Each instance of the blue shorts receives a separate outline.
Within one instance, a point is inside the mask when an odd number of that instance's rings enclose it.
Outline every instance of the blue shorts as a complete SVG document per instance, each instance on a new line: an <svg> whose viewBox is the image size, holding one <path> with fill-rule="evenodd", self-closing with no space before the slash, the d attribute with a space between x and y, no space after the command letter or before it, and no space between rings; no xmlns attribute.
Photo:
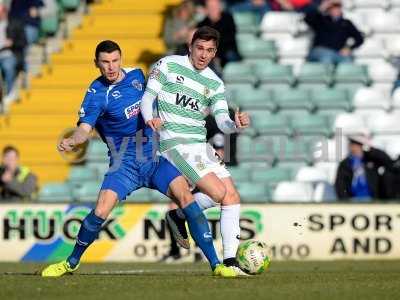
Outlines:
<svg viewBox="0 0 400 300"><path fill-rule="evenodd" d="M120 165L115 170L112 168L106 173L100 190L110 189L117 193L119 200L125 200L128 195L138 189L145 187L157 190L167 196L167 194L170 183L177 177L182 174L170 163L164 157L159 157L158 161L151 160L144 162L135 161L134 159L122 161Z"/></svg>

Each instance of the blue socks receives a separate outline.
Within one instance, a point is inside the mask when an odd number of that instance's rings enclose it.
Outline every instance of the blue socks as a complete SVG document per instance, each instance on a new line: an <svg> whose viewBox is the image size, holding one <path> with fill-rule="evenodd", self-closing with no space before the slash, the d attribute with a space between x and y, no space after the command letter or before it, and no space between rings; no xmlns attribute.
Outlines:
<svg viewBox="0 0 400 300"><path fill-rule="evenodd" d="M217 256L213 243L212 235L209 226L208 222L199 205L195 202L194 202L182 209L186 217L186 220L189 226L190 233L197 244L203 252L207 258L213 270L220 262Z"/></svg>
<svg viewBox="0 0 400 300"><path fill-rule="evenodd" d="M101 227L105 220L95 215L93 209L85 218L82 223L77 237L75 246L71 254L67 259L68 264L69 263L70 267L75 268L79 263L81 257L90 244L93 243L98 236L98 234L101 229Z"/></svg>

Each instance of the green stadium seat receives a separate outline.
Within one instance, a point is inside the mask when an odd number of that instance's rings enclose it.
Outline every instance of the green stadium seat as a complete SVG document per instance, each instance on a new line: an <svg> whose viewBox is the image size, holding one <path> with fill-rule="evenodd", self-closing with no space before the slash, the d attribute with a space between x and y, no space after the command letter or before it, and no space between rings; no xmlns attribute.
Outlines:
<svg viewBox="0 0 400 300"><path fill-rule="evenodd" d="M291 168L273 167L275 168L263 169L256 169L252 171L251 176L251 181L254 182L258 182L262 183L267 184L272 187L274 187L281 181L289 181L292 179L293 175L293 171Z"/></svg>
<svg viewBox="0 0 400 300"><path fill-rule="evenodd" d="M258 60L263 59L274 61L276 61L277 57L277 49L274 40L254 39L248 39L250 40L242 41L238 42L238 49L242 57L247 61L251 61L254 59Z"/></svg>
<svg viewBox="0 0 400 300"><path fill-rule="evenodd" d="M143 202L147 203L148 202L152 202L151 195L148 188L140 188L132 193L128 196L127 197L126 202L136 202L140 203Z"/></svg>
<svg viewBox="0 0 400 300"><path fill-rule="evenodd" d="M290 135L292 131L289 125L287 118L277 114L273 115L267 116L261 112L256 113L258 114L251 114L251 125L259 134L264 135Z"/></svg>
<svg viewBox="0 0 400 300"><path fill-rule="evenodd" d="M275 159L279 161L279 162L284 161L293 161L306 163L310 163L312 160L312 154L310 150L309 144L301 138L295 139L286 138L288 139L280 139L278 143L274 143L274 148L273 150L275 155Z"/></svg>
<svg viewBox="0 0 400 300"><path fill-rule="evenodd" d="M68 184L62 183L48 183L44 185L43 185L39 192L38 199L41 202L71 202L72 200L72 192L71 188Z"/></svg>
<svg viewBox="0 0 400 300"><path fill-rule="evenodd" d="M60 22L58 14L53 16L43 17L40 22L40 30L42 35L47 36L52 36L56 34L59 28L59 22Z"/></svg>
<svg viewBox="0 0 400 300"><path fill-rule="evenodd" d="M298 117L302 117L307 118L311 115L309 111L302 109L282 109L284 110L280 110L278 115L282 117L284 117L290 121L292 119Z"/></svg>
<svg viewBox="0 0 400 300"><path fill-rule="evenodd" d="M291 173L291 176L294 177L298 170L303 167L308 165L306 162L302 161L289 161L281 160L283 161L278 161L274 166L274 168L278 168L289 169Z"/></svg>
<svg viewBox="0 0 400 300"><path fill-rule="evenodd" d="M108 154L108 149L105 143L104 143L99 139L91 139L87 149L86 156L88 161L91 162L102 162L104 163L108 161L108 157L107 152Z"/></svg>
<svg viewBox="0 0 400 300"><path fill-rule="evenodd" d="M83 182L80 186L76 187L74 187L73 192L73 196L76 201L85 202L96 202L98 197L98 194L100 190L101 186L101 182L97 181L85 181L87 182Z"/></svg>
<svg viewBox="0 0 400 300"><path fill-rule="evenodd" d="M291 120L291 124L293 131L295 135L313 135L318 134L326 136L330 136L332 134L331 127L329 123L328 117L319 115L311 115L307 118L301 117L296 117Z"/></svg>
<svg viewBox="0 0 400 300"><path fill-rule="evenodd" d="M242 135L238 137L237 144L237 154L240 162L247 161L258 161L256 162L262 161L267 162L272 165L274 158L273 152L271 148L273 143L272 144L272 140L262 139L261 138L257 139L253 139L248 136Z"/></svg>
<svg viewBox="0 0 400 300"><path fill-rule="evenodd" d="M327 64L307 62L301 66L300 71L297 77L298 84L310 84L311 87L315 84L318 85L322 84L322 86L327 86L331 84L332 80L332 74L333 66L327 65Z"/></svg>
<svg viewBox="0 0 400 300"><path fill-rule="evenodd" d="M60 0L60 2L62 6L65 10L74 10L78 9L79 6L81 1L79 0Z"/></svg>
<svg viewBox="0 0 400 300"><path fill-rule="evenodd" d="M98 179L98 175L97 170L94 169L86 166L75 166L70 169L69 175L67 181L71 186L79 186L83 184L84 182L89 181L95 181Z"/></svg>
<svg viewBox="0 0 400 300"><path fill-rule="evenodd" d="M109 169L109 165L108 163L94 162L87 162L85 166L92 169L96 172L98 176L97 178L99 181L102 180L105 174L108 170Z"/></svg>
<svg viewBox="0 0 400 300"><path fill-rule="evenodd" d="M252 65L246 63L240 62L230 62L224 67L223 74L224 81L228 84L234 83L247 84L255 84L257 79L254 73Z"/></svg>
<svg viewBox="0 0 400 300"><path fill-rule="evenodd" d="M245 88L238 90L235 95L234 100L235 104L239 106L243 110L265 110L274 111L276 108L276 106L272 99L272 95L271 91L264 90L252 88Z"/></svg>
<svg viewBox="0 0 400 300"><path fill-rule="evenodd" d="M274 94L274 100L275 102L281 110L288 110L292 109L310 111L312 110L314 106L310 98L310 91L302 89L285 89L287 90L274 91L273 96Z"/></svg>
<svg viewBox="0 0 400 300"><path fill-rule="evenodd" d="M334 75L334 79L336 84L353 84L357 83L363 85L368 85L370 82L370 78L369 78L367 66L347 63L342 63L337 66L336 71Z"/></svg>
<svg viewBox="0 0 400 300"><path fill-rule="evenodd" d="M266 85L275 85L284 87L288 87L293 85L295 81L295 78L292 71L292 66L288 65L274 64L257 64L255 67L255 71L258 79L261 84Z"/></svg>
<svg viewBox="0 0 400 300"><path fill-rule="evenodd" d="M242 183L237 183L237 188L241 198L242 203L264 203L269 202L267 201L271 199L271 195L269 190L266 185L262 183L248 182L240 182Z"/></svg>
<svg viewBox="0 0 400 300"><path fill-rule="evenodd" d="M250 12L236 12L232 14L235 22L236 27L239 33L256 33L258 29L256 17L254 13Z"/></svg>
<svg viewBox="0 0 400 300"><path fill-rule="evenodd" d="M228 169L234 182L245 182L250 180L250 178L249 169L241 167L242 166L237 166L233 167L228 167Z"/></svg>
<svg viewBox="0 0 400 300"><path fill-rule="evenodd" d="M151 202L162 203L170 203L172 200L168 197L156 190L148 189L149 198Z"/></svg>
<svg viewBox="0 0 400 300"><path fill-rule="evenodd" d="M341 110L350 111L351 105L350 99L347 90L335 89L329 89L311 90L311 99L315 106L320 110L326 110L337 109Z"/></svg>
<svg viewBox="0 0 400 300"><path fill-rule="evenodd" d="M248 161L240 161L238 167L245 169L243 170L248 170L249 174L253 169L264 169L269 168L271 167L271 163L266 161L260 161L256 162Z"/></svg>

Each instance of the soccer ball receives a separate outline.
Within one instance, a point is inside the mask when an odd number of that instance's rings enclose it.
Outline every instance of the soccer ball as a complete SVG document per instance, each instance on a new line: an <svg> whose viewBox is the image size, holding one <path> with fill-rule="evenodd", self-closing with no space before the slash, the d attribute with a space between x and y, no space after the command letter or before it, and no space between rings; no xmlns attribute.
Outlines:
<svg viewBox="0 0 400 300"><path fill-rule="evenodd" d="M256 274L260 274L266 270L269 266L270 262L270 259L267 253L268 246L263 242L250 240L240 244L238 248L236 257L240 267L243 271L249 274L255 275Z"/></svg>

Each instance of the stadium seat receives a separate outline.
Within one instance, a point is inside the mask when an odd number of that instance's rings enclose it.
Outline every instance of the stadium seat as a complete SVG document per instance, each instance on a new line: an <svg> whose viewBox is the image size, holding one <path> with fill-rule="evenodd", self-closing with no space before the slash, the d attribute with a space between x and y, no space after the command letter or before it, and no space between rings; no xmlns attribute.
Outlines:
<svg viewBox="0 0 400 300"><path fill-rule="evenodd" d="M91 139L87 149L86 152L86 157L89 162L104 162L108 161L108 155L107 157L108 149L105 143L104 143L99 139Z"/></svg>
<svg viewBox="0 0 400 300"><path fill-rule="evenodd" d="M275 155L275 159L280 162L289 161L295 161L307 163L311 162L311 155L310 151L309 144L302 139L292 139L289 138L285 139L280 139L278 143L274 143L274 148L273 150ZM271 151L270 149L267 150Z"/></svg>
<svg viewBox="0 0 400 300"><path fill-rule="evenodd" d="M248 88L244 88L239 90L235 95L234 100L235 104L242 108L242 110L248 111L249 110L267 110L272 111L276 110L276 104L272 99L272 95L271 91L264 90L260 89L256 89L252 87Z"/></svg>
<svg viewBox="0 0 400 300"><path fill-rule="evenodd" d="M255 59L258 60L263 59L267 60L276 61L277 57L277 51L276 47L275 42L271 40L255 39L248 39L250 40L238 42L238 49L240 53L245 60L250 62Z"/></svg>
<svg viewBox="0 0 400 300"><path fill-rule="evenodd" d="M295 176L295 181L304 182L311 182L311 183L315 182L319 182L328 181L328 177L327 173L315 167L307 166L305 167L300 168Z"/></svg>
<svg viewBox="0 0 400 300"><path fill-rule="evenodd" d="M330 136L332 133L331 126L329 126L329 122L328 117L320 115L312 115L308 118L300 117L295 117L291 120L291 124L293 131L295 135L317 135Z"/></svg>
<svg viewBox="0 0 400 300"><path fill-rule="evenodd" d="M295 78L292 71L292 67L288 65L274 64L263 65L258 63L255 67L256 76L261 84L266 84L270 86L273 85L288 86L288 87L293 85L295 81Z"/></svg>
<svg viewBox="0 0 400 300"><path fill-rule="evenodd" d="M359 84L366 85L370 83L370 80L368 74L367 67L363 65L359 65L347 63L343 63L338 65L334 76L336 85L337 84L345 85L357 83Z"/></svg>
<svg viewBox="0 0 400 300"><path fill-rule="evenodd" d="M301 66L297 79L298 84L322 84L327 86L331 84L332 80L332 73L333 67L326 64L307 62Z"/></svg>
<svg viewBox="0 0 400 300"><path fill-rule="evenodd" d="M302 15L298 13L288 12L284 12L270 11L264 15L263 20L262 18L260 29L265 34L284 33L288 33L292 35L296 35L299 31L299 25Z"/></svg>
<svg viewBox="0 0 400 300"><path fill-rule="evenodd" d="M228 169L234 182L246 182L250 180L249 169L240 166L240 165L238 166L232 167L228 167Z"/></svg>
<svg viewBox="0 0 400 300"><path fill-rule="evenodd" d="M387 53L385 49L383 40L376 38L368 38L370 39L366 39L364 43L358 48L357 47L354 51L354 56L358 58L385 58L387 57Z"/></svg>
<svg viewBox="0 0 400 300"><path fill-rule="evenodd" d="M272 148L274 143L272 139L269 139L265 137L259 137L248 141L249 145L243 145L243 139L240 139L240 145L238 142L238 152L240 161L264 161L272 164L274 160L274 154ZM240 136L238 139L242 137Z"/></svg>
<svg viewBox="0 0 400 300"><path fill-rule="evenodd" d="M291 180L293 175L293 171L291 168L275 167L274 168L264 169L256 169L251 171L251 182L260 182L266 184L267 184L272 187L275 187L279 182L283 181L287 181Z"/></svg>
<svg viewBox="0 0 400 300"><path fill-rule="evenodd" d="M101 182L95 181L85 181L79 186L74 188L73 191L73 196L76 201L85 202L96 202L97 200L99 191L101 186Z"/></svg>
<svg viewBox="0 0 400 300"><path fill-rule="evenodd" d="M355 94L353 100L353 106L357 109L377 109L386 110L390 108L390 103L387 98L386 100L382 92L376 89L365 87L363 87L358 90Z"/></svg>
<svg viewBox="0 0 400 300"><path fill-rule="evenodd" d="M59 22L60 22L58 14L53 16L51 16L43 17L40 22L40 30L42 35L47 36L51 36L56 34L59 28Z"/></svg>
<svg viewBox="0 0 400 300"><path fill-rule="evenodd" d="M51 183L49 182L42 186L42 187L39 192L38 199L41 202L68 202L72 201L72 192L70 187L68 184L60 183Z"/></svg>
<svg viewBox="0 0 400 300"><path fill-rule="evenodd" d="M312 202L313 196L313 187L311 183L303 182L295 182L285 181L279 183L276 188L273 194L272 198L274 202Z"/></svg>
<svg viewBox="0 0 400 300"><path fill-rule="evenodd" d="M292 131L286 118L281 115L277 115L277 114L266 117L261 111L260 113L251 115L251 126L255 129L257 133L264 135L290 135Z"/></svg>
<svg viewBox="0 0 400 300"><path fill-rule="evenodd" d="M252 83L240 83L236 82L234 83L230 83L225 85L225 93L227 100L233 102L236 106L237 104L235 99L235 97L240 95L242 89L243 90L250 90L254 89L254 87Z"/></svg>
<svg viewBox="0 0 400 300"><path fill-rule="evenodd" d="M281 59L286 58L299 58L303 59L308 55L310 46L310 39L308 38L290 38L288 39L283 39L277 40L277 42L278 52Z"/></svg>
<svg viewBox="0 0 400 300"><path fill-rule="evenodd" d="M356 10L354 11L346 11L345 10L344 15L347 19L351 20L354 25L367 37L371 35L372 34L372 30L365 19L365 16L360 12Z"/></svg>
<svg viewBox="0 0 400 300"><path fill-rule="evenodd" d="M100 162L87 162L85 166L92 169L96 172L98 176L97 178L98 180L102 180L105 174L109 169L109 165L108 163Z"/></svg>
<svg viewBox="0 0 400 300"><path fill-rule="evenodd" d="M326 174L327 180L330 184L334 184L336 177L338 165L338 162L324 162L322 161L315 164L314 165L315 168L320 170Z"/></svg>
<svg viewBox="0 0 400 300"><path fill-rule="evenodd" d="M69 175L67 181L71 186L79 186L83 184L84 182L89 181L95 181L98 179L98 175L96 170L88 167L86 166L75 166L70 169Z"/></svg>
<svg viewBox="0 0 400 300"><path fill-rule="evenodd" d="M398 114L375 114L370 118L372 118L369 123L368 121L369 128L372 132L373 134L380 135L388 135L400 134L400 115Z"/></svg>
<svg viewBox="0 0 400 300"><path fill-rule="evenodd" d="M332 88L333 89L329 89L311 90L311 99L315 106L320 110L333 110L331 109L344 110L349 111L351 108L351 104L349 98L348 92L345 90L336 89Z"/></svg>
<svg viewBox="0 0 400 300"><path fill-rule="evenodd" d="M267 188L265 184L261 183L249 182L239 182L241 183L237 183L237 188L241 198L241 201L244 203L248 202L259 203L264 203L271 199L271 197L269 193L269 189Z"/></svg>
<svg viewBox="0 0 400 300"><path fill-rule="evenodd" d="M67 10L76 10L79 6L81 2L80 0L60 0L60 2L63 8Z"/></svg>
<svg viewBox="0 0 400 300"><path fill-rule="evenodd" d="M400 158L400 140L398 136L394 139L393 138L387 142L385 149L388 155L394 160L396 160Z"/></svg>
<svg viewBox="0 0 400 300"><path fill-rule="evenodd" d="M344 134L359 133L365 133L366 127L364 123L364 121L361 117L354 114L348 113L343 113L339 115L335 119L334 123L333 128L334 131L339 130Z"/></svg>
<svg viewBox="0 0 400 300"><path fill-rule="evenodd" d="M375 63L369 66L369 75L371 79L375 82L388 82L392 83L397 77L398 72L396 68L394 66L387 62L382 62L380 63Z"/></svg>
<svg viewBox="0 0 400 300"><path fill-rule="evenodd" d="M356 10L364 8L379 9L379 8L384 9L388 9L390 6L391 2L390 1L392 0L382 0L378 1L374 0L351 0L353 9L357 9Z"/></svg>
<svg viewBox="0 0 400 300"><path fill-rule="evenodd" d="M310 152L312 152L314 162L317 163L322 162L320 163L329 162L337 162L343 160L346 156L348 152L348 143L346 137L342 134L337 134L334 138L330 139L320 140L315 142L310 145Z"/></svg>
<svg viewBox="0 0 400 300"><path fill-rule="evenodd" d="M313 108L313 103L311 102L309 90L301 89L283 89L278 91L274 91L274 100L280 109L283 110L295 109L300 110L311 111Z"/></svg>
<svg viewBox="0 0 400 300"><path fill-rule="evenodd" d="M254 73L254 71L251 65L241 62L232 62L227 64L224 68L223 73L223 77L226 83L229 84L233 83L248 84L255 84L257 79Z"/></svg>
<svg viewBox="0 0 400 300"><path fill-rule="evenodd" d="M252 12L234 12L233 15L234 20L238 33L256 33L258 30L257 26L256 17Z"/></svg>
<svg viewBox="0 0 400 300"><path fill-rule="evenodd" d="M313 196L313 200L316 202L333 202L337 200L336 192L334 186L331 184L327 182L320 182L315 185Z"/></svg>
<svg viewBox="0 0 400 300"><path fill-rule="evenodd" d="M398 34L400 31L400 21L397 15L393 13L388 13L381 11L373 11L368 15L366 15L365 20L366 18L368 24L374 33L383 33Z"/></svg>

